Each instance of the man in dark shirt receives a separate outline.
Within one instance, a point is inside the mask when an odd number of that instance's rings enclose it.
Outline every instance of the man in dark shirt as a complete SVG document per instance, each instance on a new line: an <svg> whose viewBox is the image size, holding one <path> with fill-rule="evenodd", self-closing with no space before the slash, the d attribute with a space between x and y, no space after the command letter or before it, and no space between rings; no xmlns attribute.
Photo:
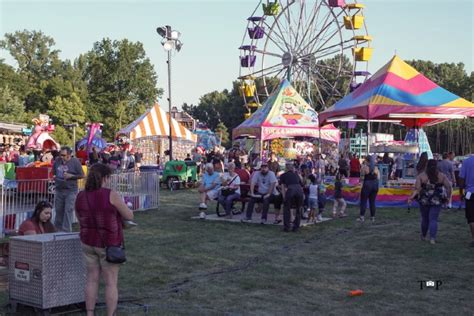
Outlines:
<svg viewBox="0 0 474 316"><path fill-rule="evenodd" d="M296 232L300 226L301 214L302 204L303 206L304 194L302 184L302 180L295 170L295 165L291 162L287 162L286 167L287 172L286 172L280 176L280 181L282 185L282 193L284 200L284 231L287 232L290 230L291 212L291 206L296 206L295 217L292 231Z"/></svg>
<svg viewBox="0 0 474 316"><path fill-rule="evenodd" d="M268 163L269 170L275 173L275 175L278 175L279 170L280 172L280 167L277 159L275 153L271 153L271 157L269 162Z"/></svg>
<svg viewBox="0 0 474 316"><path fill-rule="evenodd" d="M74 206L75 200L78 190L78 180L84 178L84 173L80 161L76 158L72 156L72 149L68 147L62 147L60 153L60 157L56 159L53 165L53 171L55 182L55 197L54 204L56 215L54 224L58 231L71 232L74 212Z"/></svg>

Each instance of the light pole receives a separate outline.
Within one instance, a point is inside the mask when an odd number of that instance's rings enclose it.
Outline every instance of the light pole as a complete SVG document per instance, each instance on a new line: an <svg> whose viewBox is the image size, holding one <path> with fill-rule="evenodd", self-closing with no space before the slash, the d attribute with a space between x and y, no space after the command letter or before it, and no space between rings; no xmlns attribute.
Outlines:
<svg viewBox="0 0 474 316"><path fill-rule="evenodd" d="M75 157L76 150L75 145L76 147L76 135L75 128L79 126L78 123L72 123L70 124L64 124L64 127L68 128L72 128L73 130L73 147L72 145L73 154Z"/></svg>
<svg viewBox="0 0 474 316"><path fill-rule="evenodd" d="M169 113L169 158L170 162L173 158L172 143L172 119L171 112L172 108L171 89L171 52L174 48L178 52L180 51L183 44L179 39L180 35L180 31L172 30L171 26L167 25L163 27L158 27L156 30L159 35L163 38L161 42L166 52L167 50L168 57L167 61L168 67L168 91Z"/></svg>

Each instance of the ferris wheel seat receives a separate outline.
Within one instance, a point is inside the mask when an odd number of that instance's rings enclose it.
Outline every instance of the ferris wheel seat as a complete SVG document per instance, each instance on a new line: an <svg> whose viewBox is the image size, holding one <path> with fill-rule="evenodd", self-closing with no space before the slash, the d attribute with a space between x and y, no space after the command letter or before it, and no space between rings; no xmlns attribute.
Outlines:
<svg viewBox="0 0 474 316"><path fill-rule="evenodd" d="M346 5L344 0L329 0L329 6L332 7L345 7Z"/></svg>
<svg viewBox="0 0 474 316"><path fill-rule="evenodd" d="M258 26L256 26L252 28L248 28L248 33L250 38L253 39L260 39L264 37L265 32L265 28Z"/></svg>
<svg viewBox="0 0 474 316"><path fill-rule="evenodd" d="M359 35L355 36L351 39L358 41L358 42L363 41L372 41L373 38L371 36L367 35Z"/></svg>
<svg viewBox="0 0 474 316"><path fill-rule="evenodd" d="M368 47L361 47L357 48L353 48L353 53L355 56L356 61L368 61L371 59L372 55L373 49Z"/></svg>
<svg viewBox="0 0 474 316"><path fill-rule="evenodd" d="M244 84L240 86L241 92L242 93L247 97L251 97L254 96L256 89L256 85L254 84L250 84L244 83Z"/></svg>
<svg viewBox="0 0 474 316"><path fill-rule="evenodd" d="M345 8L350 9L361 9L365 8L365 5L360 3L350 3L352 4L347 4L345 7Z"/></svg>
<svg viewBox="0 0 474 316"><path fill-rule="evenodd" d="M280 6L278 2L270 2L267 4L263 3L262 6L263 10L265 15L270 16L274 16L278 15L280 8Z"/></svg>
<svg viewBox="0 0 474 316"><path fill-rule="evenodd" d="M257 48L256 47L255 45L242 45L244 46L240 46L239 49L244 50L253 51Z"/></svg>
<svg viewBox="0 0 474 316"><path fill-rule="evenodd" d="M260 17L256 16L252 16L246 19L249 21L254 22L259 22L265 19L265 17L263 16Z"/></svg>
<svg viewBox="0 0 474 316"><path fill-rule="evenodd" d="M371 73L367 71L355 71L354 74L354 76L367 76L371 75Z"/></svg>
<svg viewBox="0 0 474 316"><path fill-rule="evenodd" d="M254 67L256 60L256 56L254 55L246 55L241 57L240 56L241 67Z"/></svg>
<svg viewBox="0 0 474 316"><path fill-rule="evenodd" d="M364 23L364 16L360 15L355 15L351 16L344 16L344 25L346 29L348 29L353 30L362 28Z"/></svg>
<svg viewBox="0 0 474 316"><path fill-rule="evenodd" d="M247 102L247 107L252 108L257 108L261 107L261 104L259 103L253 102L249 102L248 104Z"/></svg>

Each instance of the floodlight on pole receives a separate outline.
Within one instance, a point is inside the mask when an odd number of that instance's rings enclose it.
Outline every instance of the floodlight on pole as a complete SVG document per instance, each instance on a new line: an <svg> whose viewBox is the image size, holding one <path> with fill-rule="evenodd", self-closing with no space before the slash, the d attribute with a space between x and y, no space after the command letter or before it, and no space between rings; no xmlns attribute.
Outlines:
<svg viewBox="0 0 474 316"><path fill-rule="evenodd" d="M165 51L167 51L168 58L167 62L168 66L168 87L169 117L169 158L170 162L173 158L172 141L172 116L171 112L172 108L171 89L171 52L174 48L178 53L181 49L183 44L179 39L181 33L176 30L172 30L171 26L165 25L156 29L157 33L163 38L161 43Z"/></svg>

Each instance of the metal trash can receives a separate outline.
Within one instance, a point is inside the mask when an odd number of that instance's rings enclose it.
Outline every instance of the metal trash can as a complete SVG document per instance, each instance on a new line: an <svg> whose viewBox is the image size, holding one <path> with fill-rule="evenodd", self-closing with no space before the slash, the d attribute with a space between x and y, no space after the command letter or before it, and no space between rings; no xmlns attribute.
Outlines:
<svg viewBox="0 0 474 316"><path fill-rule="evenodd" d="M85 298L86 268L78 233L54 233L11 237L10 242L9 279L9 299L14 311L18 303L44 310L61 306L84 302Z"/></svg>

